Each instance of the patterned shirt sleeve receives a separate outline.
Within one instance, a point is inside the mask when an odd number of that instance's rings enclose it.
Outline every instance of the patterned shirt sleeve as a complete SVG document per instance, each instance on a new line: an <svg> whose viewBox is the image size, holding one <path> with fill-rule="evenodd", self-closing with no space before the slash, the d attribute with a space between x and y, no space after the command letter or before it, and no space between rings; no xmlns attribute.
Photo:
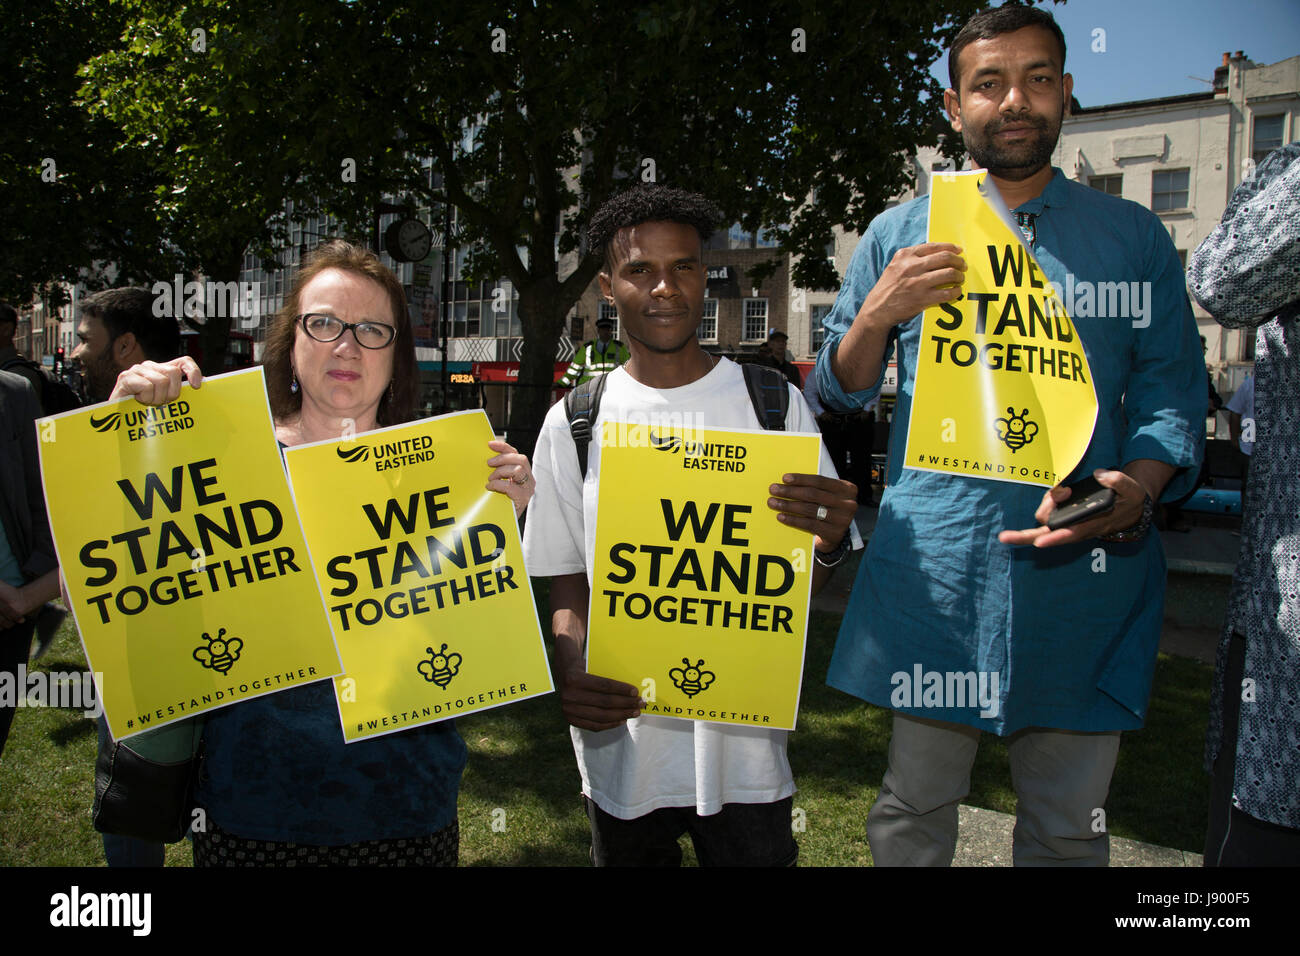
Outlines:
<svg viewBox="0 0 1300 956"><path fill-rule="evenodd" d="M1187 270L1189 288L1197 300L1221 324L1228 327L1256 327L1287 306L1300 301L1300 141L1273 151L1257 166L1254 175L1237 187L1219 224L1194 253Z"/></svg>

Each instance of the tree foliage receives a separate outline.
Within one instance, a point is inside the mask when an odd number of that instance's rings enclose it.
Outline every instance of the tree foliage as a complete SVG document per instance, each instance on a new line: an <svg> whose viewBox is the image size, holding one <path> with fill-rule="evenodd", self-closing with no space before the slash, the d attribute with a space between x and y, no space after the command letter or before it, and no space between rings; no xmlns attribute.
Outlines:
<svg viewBox="0 0 1300 956"><path fill-rule="evenodd" d="M38 4L5 1L0 10L0 173L0 297L23 304L35 295L60 304L59 282L83 277L92 287L110 280L97 266L114 263L119 281L127 281L147 271L160 246L148 199L156 182L144 157L127 145L114 123L90 116L78 103L80 65L116 42L124 22L120 11L86 0L60 0Z"/></svg>
<svg viewBox="0 0 1300 956"><path fill-rule="evenodd" d="M110 121L122 136L119 152L148 155L157 221L180 261L215 278L233 278L246 248L269 253L283 238L283 207L334 213L364 238L382 196L400 196L427 206L453 204L478 278L508 277L519 293L525 340L520 382L533 385L514 404L510 436L529 448L544 410L563 319L599 269L581 234L593 209L628 182L650 178L704 192L747 229L769 228L796 254L793 281L804 288L829 288L839 282L824 253L835 225L860 232L910 178L903 156L936 140L940 89L926 69L977 0L898 0L771 3L668 0L646 7L589 0L433 5L365 0L288 0L272 8L211 0L182 5L164 0L125 0L121 43L88 61L82 93L90 119ZM433 157L439 177L425 176L419 158ZM357 181L345 182L339 166L354 160Z"/></svg>

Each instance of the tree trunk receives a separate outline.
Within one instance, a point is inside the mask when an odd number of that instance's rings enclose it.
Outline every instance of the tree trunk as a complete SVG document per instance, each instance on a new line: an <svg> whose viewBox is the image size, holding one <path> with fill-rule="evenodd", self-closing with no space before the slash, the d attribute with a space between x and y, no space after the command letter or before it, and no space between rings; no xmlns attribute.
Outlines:
<svg viewBox="0 0 1300 956"><path fill-rule="evenodd" d="M563 329L565 315L570 304L562 302L556 282L542 280L520 290L519 308L524 335L524 340L518 384L513 390L507 430L507 441L531 459L541 426L551 402L557 344Z"/></svg>
<svg viewBox="0 0 1300 956"><path fill-rule="evenodd" d="M229 338L233 320L229 314L215 315L206 315L206 288L205 284L205 313L198 335L202 355L201 370L205 376L223 372L229 348ZM224 255L221 262L205 266L204 282L238 282L242 268L243 254L242 248L237 255Z"/></svg>

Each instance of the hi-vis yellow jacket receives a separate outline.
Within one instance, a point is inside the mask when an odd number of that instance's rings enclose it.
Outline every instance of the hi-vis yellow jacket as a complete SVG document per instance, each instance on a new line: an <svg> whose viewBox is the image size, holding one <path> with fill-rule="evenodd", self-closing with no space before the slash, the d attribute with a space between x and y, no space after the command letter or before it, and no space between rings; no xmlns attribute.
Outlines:
<svg viewBox="0 0 1300 956"><path fill-rule="evenodd" d="M572 362L557 384L564 386L574 386L600 375L606 374L625 362L630 358L630 351L616 339L612 339L602 347L599 339L593 339L584 344L576 353Z"/></svg>

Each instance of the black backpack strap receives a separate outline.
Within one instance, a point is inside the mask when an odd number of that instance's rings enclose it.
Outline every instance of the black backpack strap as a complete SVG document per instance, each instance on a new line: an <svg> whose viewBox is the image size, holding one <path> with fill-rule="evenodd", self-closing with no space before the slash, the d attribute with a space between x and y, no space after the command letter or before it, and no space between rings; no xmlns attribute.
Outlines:
<svg viewBox="0 0 1300 956"><path fill-rule="evenodd" d="M753 363L746 363L741 366L753 408L762 427L767 430L784 431L790 402L789 395L789 382L781 370Z"/></svg>
<svg viewBox="0 0 1300 956"><path fill-rule="evenodd" d="M580 472L584 481L588 467L588 452L593 433L593 426L599 412L601 398L605 385L606 375L600 375L578 385L569 392L564 401L566 414L575 444Z"/></svg>

